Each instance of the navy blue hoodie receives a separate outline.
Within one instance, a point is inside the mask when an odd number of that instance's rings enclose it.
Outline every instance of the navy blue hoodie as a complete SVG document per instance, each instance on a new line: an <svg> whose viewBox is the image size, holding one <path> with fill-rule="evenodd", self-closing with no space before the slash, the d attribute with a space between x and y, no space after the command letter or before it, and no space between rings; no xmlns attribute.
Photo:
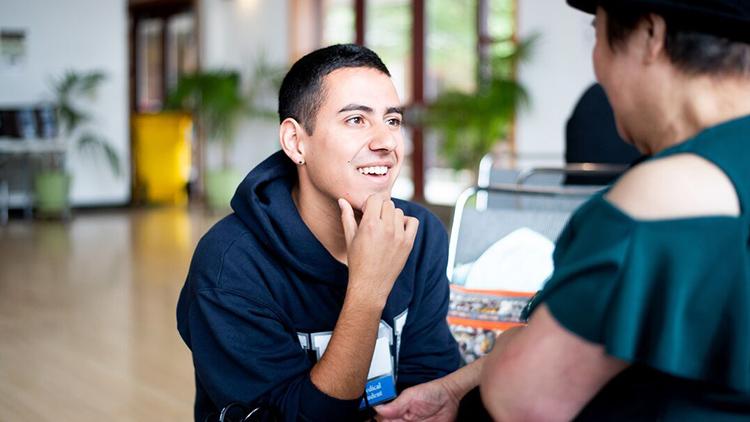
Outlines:
<svg viewBox="0 0 750 422"><path fill-rule="evenodd" d="M285 420L335 421L358 419L360 400L339 400L319 391L310 380L309 372L321 353L318 340L329 337L335 326L345 297L348 277L347 267L332 257L303 222L291 198L291 190L297 178L296 167L282 152L277 152L251 171L240 185L231 203L234 212L217 223L198 243L177 308L178 330L193 354L196 384L195 418L202 421L206 416L235 401L251 404L265 403L279 410ZM412 251L390 294L382 314L379 332L390 335L391 358L399 390L441 377L457 369L459 362L458 350L446 324L449 290L446 277L447 235L438 219L423 208L409 202L393 200L407 214L421 221Z"/></svg>

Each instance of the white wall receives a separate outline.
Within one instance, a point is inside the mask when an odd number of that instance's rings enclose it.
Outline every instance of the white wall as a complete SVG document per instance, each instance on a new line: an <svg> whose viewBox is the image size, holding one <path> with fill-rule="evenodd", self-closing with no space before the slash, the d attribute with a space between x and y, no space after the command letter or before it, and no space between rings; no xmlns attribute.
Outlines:
<svg viewBox="0 0 750 422"><path fill-rule="evenodd" d="M519 113L516 123L516 145L521 161L532 164L538 162L562 163L564 151L564 127L575 103L589 85L594 82L591 54L594 42L594 30L591 24L592 17L571 8L563 0L518 0L518 32L522 38L535 33L540 35L533 57L519 68L518 75L530 92L532 103L528 109Z"/></svg>
<svg viewBox="0 0 750 422"><path fill-rule="evenodd" d="M247 82L253 70L256 58L262 53L270 64L286 66L289 55L288 50L288 2L273 0L202 0L201 5L201 62L203 69L233 69L241 72L243 81ZM236 135L236 141L232 158L232 167L245 173L251 169L278 148L278 121L246 121L241 124ZM209 148L208 163L209 167L218 165L220 156L215 148ZM273 98L267 99L275 106L275 92Z"/></svg>
<svg viewBox="0 0 750 422"><path fill-rule="evenodd" d="M68 156L68 162L73 174L71 198L74 205L103 204L122 204L128 202L130 193L127 73L127 0L1 0L0 5L0 28L26 30L27 50L25 63L18 69L0 66L0 104L11 105L26 104L50 99L50 80L68 69L81 70L99 69L107 73L107 79L102 85L94 105L95 129L107 138L120 153L124 174L118 179L111 175L105 161L79 155L73 150Z"/></svg>

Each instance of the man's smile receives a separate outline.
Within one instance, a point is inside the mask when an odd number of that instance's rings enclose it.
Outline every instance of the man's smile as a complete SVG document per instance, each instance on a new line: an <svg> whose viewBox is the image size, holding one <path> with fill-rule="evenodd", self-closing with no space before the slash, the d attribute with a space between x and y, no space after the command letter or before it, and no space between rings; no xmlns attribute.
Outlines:
<svg viewBox="0 0 750 422"><path fill-rule="evenodd" d="M358 168L358 170L361 174L368 175L377 175L381 176L386 175L389 169L389 167L385 166L367 166L369 167L364 167Z"/></svg>
<svg viewBox="0 0 750 422"><path fill-rule="evenodd" d="M393 162L388 160L384 161L381 161L364 163L360 165L356 165L355 169L362 175L373 181L382 182L388 180L392 169L394 166Z"/></svg>

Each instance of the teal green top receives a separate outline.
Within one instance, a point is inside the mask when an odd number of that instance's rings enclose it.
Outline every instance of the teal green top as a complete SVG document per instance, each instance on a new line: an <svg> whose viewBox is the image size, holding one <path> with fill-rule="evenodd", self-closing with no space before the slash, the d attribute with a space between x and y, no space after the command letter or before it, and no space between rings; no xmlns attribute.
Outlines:
<svg viewBox="0 0 750 422"><path fill-rule="evenodd" d="M736 188L741 210L739 217L713 216L642 221L633 219L604 198L604 193L596 195L576 211L559 237L554 255L555 271L532 305L531 312L541 303L545 303L556 320L569 330L587 340L603 345L607 353L630 363L628 368L608 383L579 414L579 420L661 420L665 421L750 420L750 115L705 130L695 137L655 155L651 160L682 153L691 153L707 159L724 171Z"/></svg>

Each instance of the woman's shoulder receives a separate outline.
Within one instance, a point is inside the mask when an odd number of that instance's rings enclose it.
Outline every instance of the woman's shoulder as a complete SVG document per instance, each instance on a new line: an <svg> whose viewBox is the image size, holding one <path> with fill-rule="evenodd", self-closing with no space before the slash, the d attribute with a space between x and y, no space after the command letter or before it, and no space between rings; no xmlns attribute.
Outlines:
<svg viewBox="0 0 750 422"><path fill-rule="evenodd" d="M739 216L740 206L735 186L722 169L712 162L698 155L689 153L681 153L643 162L623 175L607 193L605 197L612 204L636 220L655 220L712 216Z"/></svg>

